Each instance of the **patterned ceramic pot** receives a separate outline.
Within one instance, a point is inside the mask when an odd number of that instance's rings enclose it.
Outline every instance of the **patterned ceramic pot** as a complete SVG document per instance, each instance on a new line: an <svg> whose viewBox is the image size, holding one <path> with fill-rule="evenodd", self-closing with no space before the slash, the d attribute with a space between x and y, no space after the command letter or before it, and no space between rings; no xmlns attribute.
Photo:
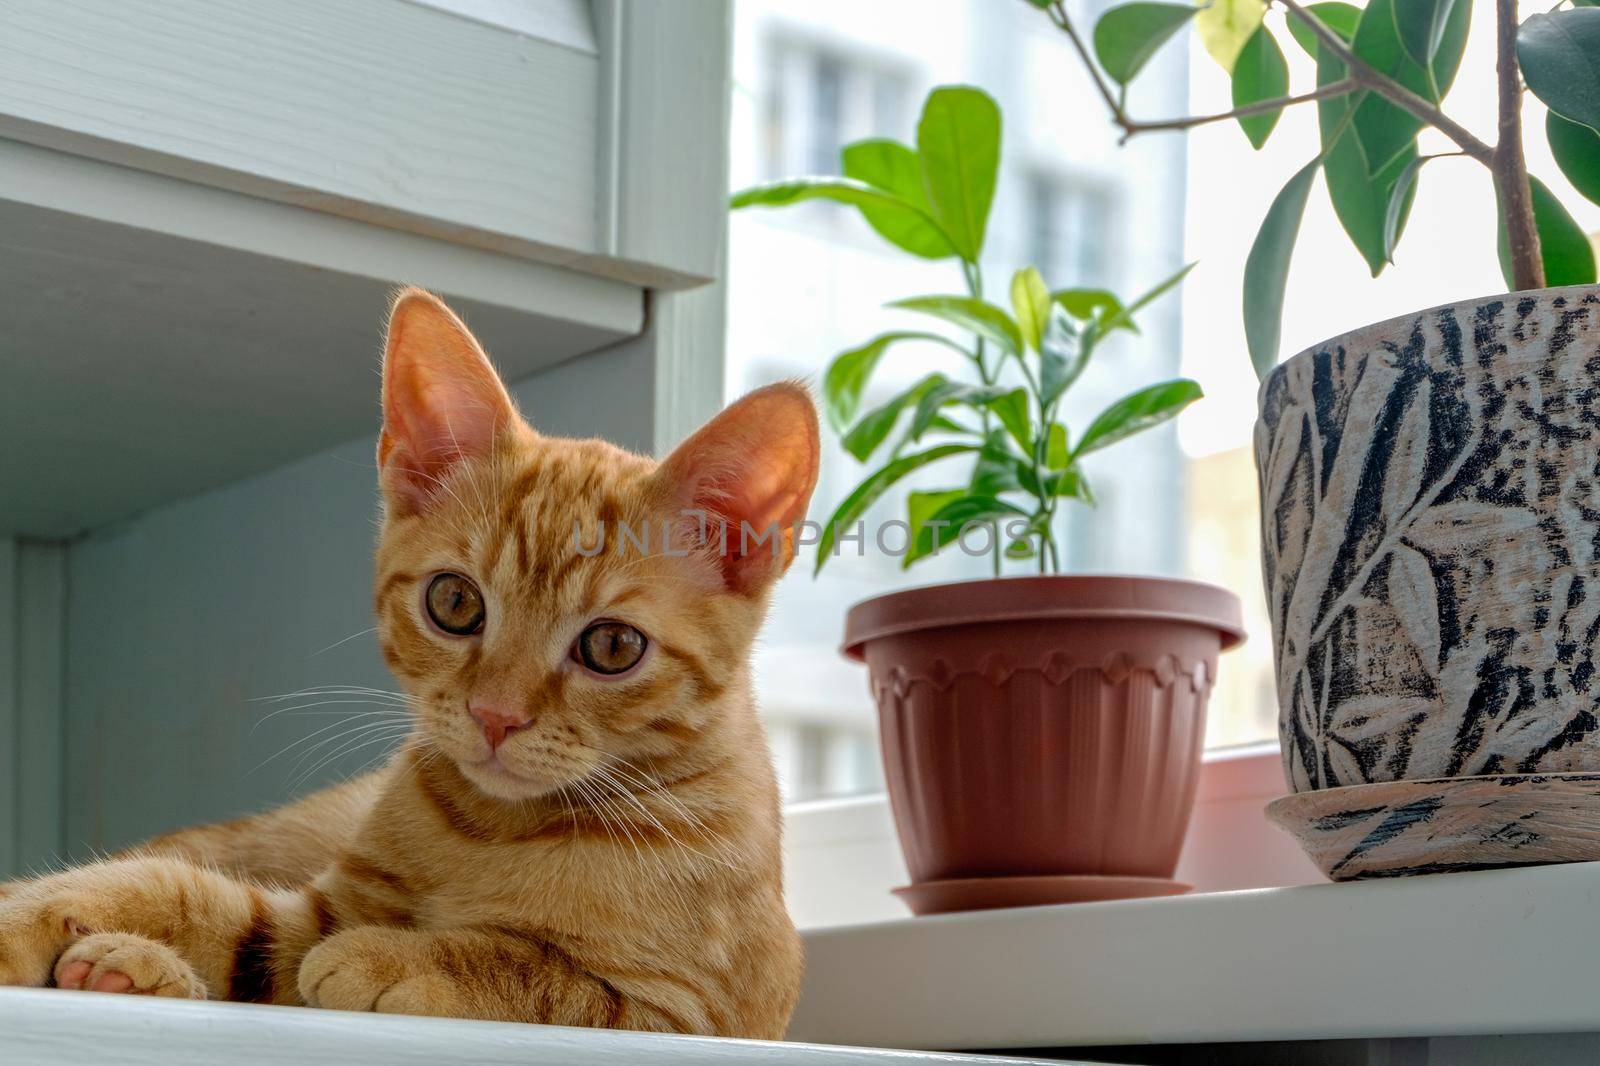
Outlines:
<svg viewBox="0 0 1600 1066"><path fill-rule="evenodd" d="M1600 681L1594 644L1600 637L1600 289L1574 287L1479 299L1369 326L1301 353L1276 369L1262 385L1255 448L1262 495L1264 574L1274 631L1282 744L1287 776L1296 792L1381 782L1486 775L1600 771Z"/></svg>

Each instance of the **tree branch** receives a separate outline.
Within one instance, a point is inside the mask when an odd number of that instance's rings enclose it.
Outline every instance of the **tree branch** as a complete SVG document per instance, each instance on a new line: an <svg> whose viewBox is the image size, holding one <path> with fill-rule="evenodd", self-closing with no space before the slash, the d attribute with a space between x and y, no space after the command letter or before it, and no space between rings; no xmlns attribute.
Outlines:
<svg viewBox="0 0 1600 1066"><path fill-rule="evenodd" d="M1060 0L1056 0L1051 9L1054 23L1067 34L1111 114L1113 122L1123 131L1122 142L1134 135L1145 132L1185 130L1202 125L1276 111L1298 104L1339 96L1356 90L1358 86L1354 79L1348 78L1302 94L1285 96L1241 106L1224 112L1159 120L1142 120L1131 117L1102 76L1085 43L1078 34Z"/></svg>
<svg viewBox="0 0 1600 1066"><path fill-rule="evenodd" d="M1533 212L1530 184L1523 150L1521 120L1522 88L1519 64L1516 56L1517 0L1497 0L1496 11L1497 79L1498 83L1498 143L1494 152L1491 169L1505 228L1514 289L1520 291L1545 287L1546 282L1539 237Z"/></svg>
<svg viewBox="0 0 1600 1066"><path fill-rule="evenodd" d="M1106 105L1114 117L1122 113L1122 109L1115 94L1111 90L1101 73L1099 68L1066 12L1062 0L1054 0L1050 12L1054 23L1065 32Z"/></svg>
<svg viewBox="0 0 1600 1066"><path fill-rule="evenodd" d="M1113 112L1113 119L1124 131L1124 138L1140 132L1189 129L1197 126L1275 111L1294 105L1343 95L1356 90L1359 86L1353 78L1346 78L1305 93L1261 101L1222 112L1198 116L1189 116L1164 120L1135 120L1123 113L1120 108Z"/></svg>
<svg viewBox="0 0 1600 1066"><path fill-rule="evenodd" d="M1487 166L1493 166L1495 150L1446 115L1437 106L1377 70L1355 55L1344 41L1318 18L1310 13L1296 0L1274 0L1305 25L1325 48L1344 63L1351 78L1361 86L1384 97L1446 135L1466 154Z"/></svg>

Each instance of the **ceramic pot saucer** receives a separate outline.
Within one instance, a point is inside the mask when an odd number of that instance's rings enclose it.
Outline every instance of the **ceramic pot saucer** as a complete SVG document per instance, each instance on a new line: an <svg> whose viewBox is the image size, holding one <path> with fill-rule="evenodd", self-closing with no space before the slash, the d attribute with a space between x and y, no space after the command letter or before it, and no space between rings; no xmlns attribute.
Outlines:
<svg viewBox="0 0 1600 1066"><path fill-rule="evenodd" d="M949 879L907 885L891 890L918 916L952 912L1177 895L1188 892L1193 886L1169 879L1141 877L1073 875Z"/></svg>
<svg viewBox="0 0 1600 1066"><path fill-rule="evenodd" d="M1295 837L1310 858L1332 880L1349 880L1521 865L1600 860L1600 773L1556 773L1464 777L1384 782L1297 793L1272 801L1265 810L1269 819Z"/></svg>

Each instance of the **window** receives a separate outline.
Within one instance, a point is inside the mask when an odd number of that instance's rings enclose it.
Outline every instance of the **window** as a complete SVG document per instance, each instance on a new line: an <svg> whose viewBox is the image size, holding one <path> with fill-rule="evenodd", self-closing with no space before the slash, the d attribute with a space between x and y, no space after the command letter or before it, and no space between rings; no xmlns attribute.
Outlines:
<svg viewBox="0 0 1600 1066"><path fill-rule="evenodd" d="M902 67L892 61L872 61L838 48L812 42L803 37L779 33L770 38L769 62L763 67L765 101L760 172L770 178L802 174L838 174L841 148L852 141L871 136L903 136L911 87Z"/></svg>
<svg viewBox="0 0 1600 1066"><path fill-rule="evenodd" d="M1026 126L1033 65L1019 65L1017 77L1000 77L982 57L1058 48L1060 65L1074 62L1058 32L991 0L965 0L966 33L984 43L981 56L941 47L942 20L897 25L895 32L763 0L738 0L739 46L759 50L760 61L735 56L736 67L758 72L732 131L733 172L753 181L837 169L839 148L857 138L886 135L909 141L923 95L932 84L978 83L997 98L1007 118L1005 164L989 224L988 290L1001 301L1011 269L1035 262L1057 287L1109 286L1127 294L1175 269L1183 236L1181 148L1165 170L1129 177L1114 144L1054 143ZM731 221L727 385L730 398L769 381L796 376L816 381L833 356L886 329L927 327L881 305L912 294L961 291L963 282L954 263L915 260L888 247L849 208L814 203L796 210L738 212ZM848 548L814 577L806 554L779 588L755 660L755 681L787 800L879 793L883 786L876 746L877 723L864 668L839 655L843 619L850 604L894 588L985 577L991 561L951 550L904 571L900 558L871 543ZM1210 575L1245 594L1259 563L1247 523L1255 482L1243 452L1198 476L1230 479L1225 493L1190 494L1192 471L1170 426L1091 458L1086 468L1100 505L1063 508L1059 532L1066 571ZM1143 334L1110 341L1069 398L1068 422L1079 425L1134 386L1179 374L1180 304L1168 299L1141 318ZM1213 707L1212 743L1259 740L1271 734L1270 640L1255 640L1248 670L1232 655ZM931 370L964 374L959 357L936 345L895 348L879 365L862 405L873 407ZM845 454L829 431L811 518L820 522L870 470ZM903 516L908 489L951 488L952 472L934 464L897 485L865 516L868 531ZM1151 521L1150 499L1164 500L1162 521Z"/></svg>
<svg viewBox="0 0 1600 1066"><path fill-rule="evenodd" d="M1112 274L1111 249L1113 245L1115 199L1106 189L1036 171L1026 178L1026 214L1022 216L1025 221L1027 261L1039 267L1052 284L1061 287L1104 284Z"/></svg>

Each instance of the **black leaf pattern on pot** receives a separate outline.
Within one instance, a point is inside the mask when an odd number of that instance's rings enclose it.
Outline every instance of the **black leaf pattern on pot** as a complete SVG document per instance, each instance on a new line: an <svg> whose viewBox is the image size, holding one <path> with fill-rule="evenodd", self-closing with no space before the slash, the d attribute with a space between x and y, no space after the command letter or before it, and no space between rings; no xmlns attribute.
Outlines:
<svg viewBox="0 0 1600 1066"><path fill-rule="evenodd" d="M1600 691L1591 650L1600 636L1600 422L1600 291L1585 286L1451 305L1365 328L1309 350L1279 366L1263 384L1255 442L1262 506L1263 574L1273 626L1285 770L1296 792L1410 778L1600 769Z"/></svg>

